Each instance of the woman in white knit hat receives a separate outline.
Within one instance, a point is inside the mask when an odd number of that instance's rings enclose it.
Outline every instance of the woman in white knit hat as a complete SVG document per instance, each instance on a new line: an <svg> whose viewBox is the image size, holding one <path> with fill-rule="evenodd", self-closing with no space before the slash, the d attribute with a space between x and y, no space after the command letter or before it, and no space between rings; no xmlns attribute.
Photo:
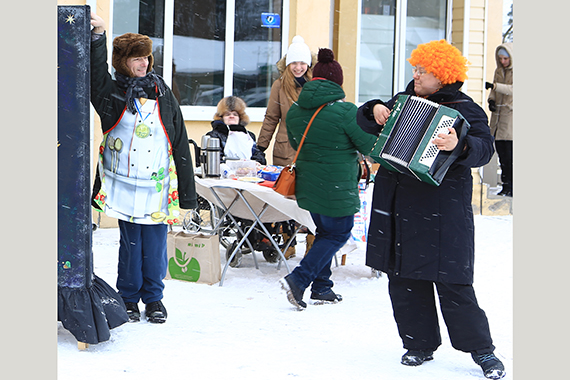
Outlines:
<svg viewBox="0 0 570 380"><path fill-rule="evenodd" d="M293 102L297 101L299 95L304 84L312 79L312 67L317 61L316 54L312 53L302 37L297 35L293 39L286 55L279 60L276 65L280 73L280 78L273 83L264 119L257 143L258 149L265 153L277 129L273 150L273 165L285 166L292 163L295 153L289 142L285 120L288 111ZM284 255L288 259L296 255L295 240ZM308 234L307 252L310 248L314 236ZM284 238L287 240L291 231L283 231Z"/></svg>
<svg viewBox="0 0 570 380"><path fill-rule="evenodd" d="M260 150L265 151L269 145L277 128L273 152L273 165L285 166L291 163L296 152L289 144L286 128L285 117L292 103L297 100L299 94L304 84L312 79L312 67L316 60L316 55L312 53L302 37L295 36L285 56L276 63L281 76L273 83L265 116L259 136L258 145Z"/></svg>

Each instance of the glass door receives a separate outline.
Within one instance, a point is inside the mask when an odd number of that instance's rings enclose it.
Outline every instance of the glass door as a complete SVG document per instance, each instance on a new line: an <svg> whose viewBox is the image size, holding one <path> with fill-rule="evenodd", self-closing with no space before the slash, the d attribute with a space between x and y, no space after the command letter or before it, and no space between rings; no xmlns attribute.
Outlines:
<svg viewBox="0 0 570 380"><path fill-rule="evenodd" d="M371 99L389 100L396 93L404 90L409 82L413 79L411 67L407 61L412 51L420 44L435 40L444 39L446 35L446 22L448 9L447 0L362 0L360 20L360 46L358 92L357 102L361 104Z"/></svg>

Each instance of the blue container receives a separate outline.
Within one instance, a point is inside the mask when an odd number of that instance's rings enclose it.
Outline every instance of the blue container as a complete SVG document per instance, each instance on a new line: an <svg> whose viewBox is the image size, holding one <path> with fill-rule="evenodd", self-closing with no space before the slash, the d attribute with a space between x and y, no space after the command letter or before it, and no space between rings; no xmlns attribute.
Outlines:
<svg viewBox="0 0 570 380"><path fill-rule="evenodd" d="M283 167L279 166L267 166L265 169L260 172L261 176L264 180L271 181L276 181Z"/></svg>

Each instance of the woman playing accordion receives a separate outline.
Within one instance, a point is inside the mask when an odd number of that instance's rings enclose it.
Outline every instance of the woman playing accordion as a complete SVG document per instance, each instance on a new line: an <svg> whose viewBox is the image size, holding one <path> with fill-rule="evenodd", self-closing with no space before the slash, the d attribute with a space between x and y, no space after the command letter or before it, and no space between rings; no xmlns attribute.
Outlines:
<svg viewBox="0 0 570 380"><path fill-rule="evenodd" d="M458 111L471 126L461 142L454 127L436 135L432 141L439 150L448 151L459 150L458 155L437 187L406 174L380 166L375 179L372 209L367 247L366 265L387 273L389 281L389 293L400 336L407 351L400 362L411 367L433 359L433 353L441 344L441 340L434 291L434 284L453 348L471 354L473 359L482 369L487 378L498 379L505 376L504 366L495 355L487 317L477 302L473 287L474 242L474 223L471 203L473 186L471 168L482 166L489 162L494 152L487 116L481 107L459 89L467 77L467 59L454 47L444 40L419 45L408 60L413 67L413 79L404 91L388 101L372 100L359 107L358 124L367 132L379 135L387 121L399 95L420 97Z"/></svg>

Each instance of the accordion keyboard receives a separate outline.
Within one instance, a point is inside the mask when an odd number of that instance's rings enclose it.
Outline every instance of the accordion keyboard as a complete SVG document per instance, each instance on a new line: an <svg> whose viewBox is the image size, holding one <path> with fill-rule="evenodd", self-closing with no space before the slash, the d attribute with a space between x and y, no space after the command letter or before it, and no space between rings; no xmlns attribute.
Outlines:
<svg viewBox="0 0 570 380"><path fill-rule="evenodd" d="M443 133L449 134L448 128L453 126L456 119L443 114L438 124L430 138L428 143L426 147L419 160L419 163L423 164L429 167L432 165L439 151L436 145L432 143L432 140L436 138L438 134Z"/></svg>
<svg viewBox="0 0 570 380"><path fill-rule="evenodd" d="M382 157L404 166L406 166L412 159L421 141L422 141L435 113L437 112L438 104L422 99L417 98L415 99L409 99L406 103L405 107L401 110L398 120L382 152Z"/></svg>

